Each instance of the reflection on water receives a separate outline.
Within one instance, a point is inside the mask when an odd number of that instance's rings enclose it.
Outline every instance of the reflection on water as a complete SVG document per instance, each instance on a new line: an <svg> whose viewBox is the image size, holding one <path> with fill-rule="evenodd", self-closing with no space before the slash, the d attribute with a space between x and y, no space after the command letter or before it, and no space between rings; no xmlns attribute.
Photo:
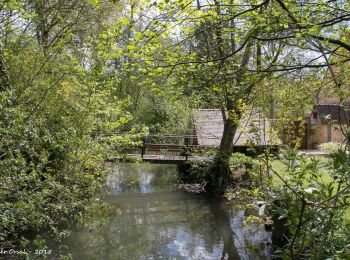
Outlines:
<svg viewBox="0 0 350 260"><path fill-rule="evenodd" d="M268 248L265 242L269 239L269 235L264 231L263 226L257 224L243 227L244 216L243 210L226 206L220 199L185 193L176 189L176 166L140 164L116 166L108 179L112 192L105 200L109 206L96 213L96 223L92 223L90 229L75 231L66 243L74 259L268 259Z"/></svg>

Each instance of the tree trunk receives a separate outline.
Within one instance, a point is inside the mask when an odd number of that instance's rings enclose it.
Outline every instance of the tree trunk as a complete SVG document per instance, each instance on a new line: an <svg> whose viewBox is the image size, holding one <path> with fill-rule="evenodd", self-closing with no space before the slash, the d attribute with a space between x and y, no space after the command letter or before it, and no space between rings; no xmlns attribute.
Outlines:
<svg viewBox="0 0 350 260"><path fill-rule="evenodd" d="M227 111L232 111L235 115L235 120L231 120L229 116L225 117L223 113L224 129L223 134L220 145L220 152L224 155L228 155L232 152L233 144L234 137L238 126L238 122L241 118L242 112L239 107L237 107L234 101L238 99L239 95L234 97L227 95L226 97L227 107ZM249 62L251 55L251 49L253 45L253 41L249 41L247 45L244 52L241 63L240 68L236 74L236 79L237 85L241 85L242 83L241 81L244 76L245 72L245 68L246 68ZM247 88L245 91L247 95L251 90L251 88Z"/></svg>
<svg viewBox="0 0 350 260"><path fill-rule="evenodd" d="M233 121L227 118L224 123L224 129L223 134L220 145L220 152L225 155L227 155L231 154L233 147L233 142L234 138L237 128L237 123L231 122Z"/></svg>
<svg viewBox="0 0 350 260"><path fill-rule="evenodd" d="M227 111L230 111L234 113L237 118L236 117L234 121L229 115L226 115L226 112L224 107L221 108L222 116L223 116L224 126L223 134L221 139L220 148L220 153L228 156L232 153L234 137L236 133L238 126L238 122L236 121L237 119L240 120L241 116L241 112L236 107L234 103L231 99L228 99L227 104Z"/></svg>

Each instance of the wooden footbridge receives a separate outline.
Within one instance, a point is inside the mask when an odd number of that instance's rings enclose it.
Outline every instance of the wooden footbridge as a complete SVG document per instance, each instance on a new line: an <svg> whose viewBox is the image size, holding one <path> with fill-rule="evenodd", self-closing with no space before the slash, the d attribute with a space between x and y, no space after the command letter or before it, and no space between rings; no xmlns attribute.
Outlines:
<svg viewBox="0 0 350 260"><path fill-rule="evenodd" d="M210 157L198 156L190 156L172 155L145 155L141 157L139 154L127 154L127 158L139 159L145 162L161 164L180 164L187 161L196 160L208 160L212 159Z"/></svg>
<svg viewBox="0 0 350 260"><path fill-rule="evenodd" d="M146 162L162 164L180 164L186 161L197 160L210 160L212 157L199 155L204 151L209 148L214 146L205 146L196 144L197 136L195 135L187 135L155 134L151 134L146 137L142 139L142 145L137 147L123 147L122 151L125 155L111 159L123 160L121 159L137 159L142 160Z"/></svg>

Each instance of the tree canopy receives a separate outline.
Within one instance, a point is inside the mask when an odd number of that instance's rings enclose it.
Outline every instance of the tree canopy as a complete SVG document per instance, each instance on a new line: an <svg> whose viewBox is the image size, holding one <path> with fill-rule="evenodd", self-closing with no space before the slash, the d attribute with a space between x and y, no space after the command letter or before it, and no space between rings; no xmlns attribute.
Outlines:
<svg viewBox="0 0 350 260"><path fill-rule="evenodd" d="M98 192L105 180L105 172L102 166L108 155L125 146L137 146L146 133L187 133L191 131L191 110L201 108L221 108L224 125L224 130L219 152L228 157L231 153L234 137L243 114L254 105L261 107L264 112L282 123L296 119L315 103L316 95L325 84L324 78L327 74L329 86L345 100L348 96L343 90L343 85L349 80L350 48L349 40L350 2L345 0L336 1L322 0L246 0L195 0L124 1L90 0L2 0L0 4L0 194L0 245L11 246L19 243L26 244L33 240L40 244L42 231L63 237L62 227L73 216L78 220ZM99 133L123 133L110 138L99 138Z"/></svg>

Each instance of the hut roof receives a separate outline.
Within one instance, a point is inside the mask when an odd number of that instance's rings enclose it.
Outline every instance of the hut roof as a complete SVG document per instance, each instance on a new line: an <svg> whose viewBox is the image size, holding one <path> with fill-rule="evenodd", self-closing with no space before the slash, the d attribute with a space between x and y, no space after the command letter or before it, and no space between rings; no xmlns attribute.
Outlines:
<svg viewBox="0 0 350 260"><path fill-rule="evenodd" d="M342 108L337 104L323 104L321 105L315 105L313 111L313 118L312 118L314 123L319 123L326 124L330 122L338 124L340 123L345 124L350 120L350 111L347 109Z"/></svg>
<svg viewBox="0 0 350 260"><path fill-rule="evenodd" d="M237 130L233 142L235 146L245 146L249 144L262 146L271 145L280 145L281 142L276 135L275 135L269 120L261 113L257 110L251 110L250 112L243 116L240 122L240 126ZM215 146L219 146L222 137L224 126L221 110L217 109L199 109L194 111L194 124L199 145Z"/></svg>

